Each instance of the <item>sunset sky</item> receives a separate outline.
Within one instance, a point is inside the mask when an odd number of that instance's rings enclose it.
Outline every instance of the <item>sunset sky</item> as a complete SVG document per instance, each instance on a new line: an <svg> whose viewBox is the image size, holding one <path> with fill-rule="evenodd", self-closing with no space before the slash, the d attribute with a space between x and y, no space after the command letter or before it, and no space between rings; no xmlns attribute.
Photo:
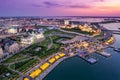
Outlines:
<svg viewBox="0 0 120 80"><path fill-rule="evenodd" d="M120 16L120 0L0 0L0 16Z"/></svg>

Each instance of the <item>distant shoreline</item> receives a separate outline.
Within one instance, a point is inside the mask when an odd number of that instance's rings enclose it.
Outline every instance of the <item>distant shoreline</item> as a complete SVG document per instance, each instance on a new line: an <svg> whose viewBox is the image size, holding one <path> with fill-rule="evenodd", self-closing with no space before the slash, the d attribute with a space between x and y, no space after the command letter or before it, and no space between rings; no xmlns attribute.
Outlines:
<svg viewBox="0 0 120 80"><path fill-rule="evenodd" d="M50 18L55 17L75 17L88 18L120 18L120 16L0 16L0 18L45 18L52 17Z"/></svg>

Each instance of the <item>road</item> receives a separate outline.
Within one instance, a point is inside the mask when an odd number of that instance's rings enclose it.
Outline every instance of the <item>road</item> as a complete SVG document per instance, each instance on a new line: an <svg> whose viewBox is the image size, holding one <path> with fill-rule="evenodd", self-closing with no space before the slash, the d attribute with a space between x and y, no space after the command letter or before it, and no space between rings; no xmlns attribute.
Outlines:
<svg viewBox="0 0 120 80"><path fill-rule="evenodd" d="M17 73L22 76L23 74L20 72L16 70L12 70L14 69L10 68L10 65L9 64L8 69L10 69L12 71Z"/></svg>
<svg viewBox="0 0 120 80"><path fill-rule="evenodd" d="M51 36L53 36L51 34L49 35L50 41L51 42L48 46L48 50L47 48L48 51L52 46L53 44L53 40Z"/></svg>
<svg viewBox="0 0 120 80"><path fill-rule="evenodd" d="M26 35L26 33L22 33L20 34L8 34L0 35L1 40L3 38L5 38L15 36Z"/></svg>
<svg viewBox="0 0 120 80"><path fill-rule="evenodd" d="M90 38L94 36L91 36L79 33L70 31L63 30L59 28L58 30L62 31L63 32L74 34L85 37Z"/></svg>

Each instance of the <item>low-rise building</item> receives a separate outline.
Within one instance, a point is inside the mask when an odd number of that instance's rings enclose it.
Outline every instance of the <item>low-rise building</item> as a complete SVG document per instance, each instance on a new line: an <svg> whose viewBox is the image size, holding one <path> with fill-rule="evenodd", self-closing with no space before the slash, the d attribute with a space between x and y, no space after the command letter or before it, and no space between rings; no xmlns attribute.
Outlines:
<svg viewBox="0 0 120 80"><path fill-rule="evenodd" d="M10 41L4 44L6 45L4 47L6 52L7 51L9 53L15 53L19 51L20 47L18 43L14 41Z"/></svg>

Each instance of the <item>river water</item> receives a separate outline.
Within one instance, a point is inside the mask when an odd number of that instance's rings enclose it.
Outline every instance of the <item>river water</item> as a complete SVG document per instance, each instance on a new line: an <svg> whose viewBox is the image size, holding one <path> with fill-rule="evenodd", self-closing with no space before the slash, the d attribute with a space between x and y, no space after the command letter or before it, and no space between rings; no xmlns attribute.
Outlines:
<svg viewBox="0 0 120 80"><path fill-rule="evenodd" d="M111 48L109 48L105 50L107 52L112 54L112 56L108 58L106 58L97 54L95 54L95 55L98 60L99 61L95 64L92 64L92 65L88 63L82 59L76 56L65 60L62 62L47 75L44 79L45 80L120 80L120 53L116 52ZM113 45L116 47L120 47L120 35L116 35L115 33L116 42Z"/></svg>

